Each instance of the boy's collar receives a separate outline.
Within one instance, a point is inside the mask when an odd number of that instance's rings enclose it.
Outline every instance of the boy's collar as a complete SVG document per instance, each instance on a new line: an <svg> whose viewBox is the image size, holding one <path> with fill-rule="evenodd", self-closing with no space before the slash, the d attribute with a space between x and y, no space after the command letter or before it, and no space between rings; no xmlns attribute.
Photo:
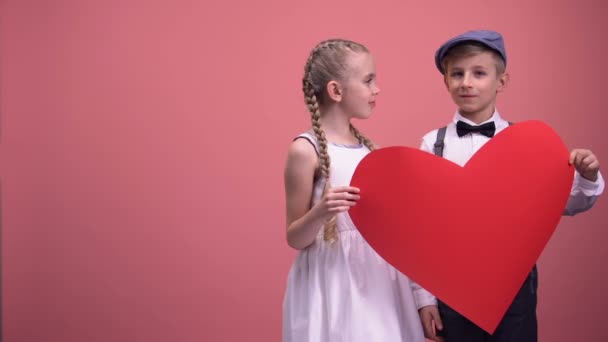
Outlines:
<svg viewBox="0 0 608 342"><path fill-rule="evenodd" d="M468 119L464 117L457 111L454 116L453 122L455 123L459 121L462 121L468 124L475 126L481 125L485 123L493 121L497 122L502 121L502 119L498 111L496 109L495 111L491 117L487 120L479 124L475 123Z"/></svg>

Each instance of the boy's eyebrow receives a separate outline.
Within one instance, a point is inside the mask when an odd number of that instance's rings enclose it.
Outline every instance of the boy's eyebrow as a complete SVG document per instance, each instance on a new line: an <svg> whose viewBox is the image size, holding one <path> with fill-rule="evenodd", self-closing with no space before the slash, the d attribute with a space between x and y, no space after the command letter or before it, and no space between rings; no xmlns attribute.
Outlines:
<svg viewBox="0 0 608 342"><path fill-rule="evenodd" d="M484 69L488 68L487 66L483 65L474 65L470 68L475 69L481 68ZM453 66L448 69L452 70L456 70L460 71L465 69L463 67L459 67Z"/></svg>

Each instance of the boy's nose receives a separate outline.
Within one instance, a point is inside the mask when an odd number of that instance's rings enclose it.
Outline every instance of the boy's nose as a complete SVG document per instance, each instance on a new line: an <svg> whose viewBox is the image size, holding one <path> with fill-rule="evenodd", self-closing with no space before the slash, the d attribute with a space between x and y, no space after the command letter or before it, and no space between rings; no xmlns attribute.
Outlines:
<svg viewBox="0 0 608 342"><path fill-rule="evenodd" d="M470 74L469 75L468 73L463 76L462 85L464 87L470 87L471 85L472 78Z"/></svg>

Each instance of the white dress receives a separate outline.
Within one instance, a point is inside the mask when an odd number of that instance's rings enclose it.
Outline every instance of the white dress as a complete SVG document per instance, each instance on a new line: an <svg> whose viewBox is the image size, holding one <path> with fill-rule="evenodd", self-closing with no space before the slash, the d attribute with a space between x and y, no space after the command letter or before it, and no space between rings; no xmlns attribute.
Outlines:
<svg viewBox="0 0 608 342"><path fill-rule="evenodd" d="M315 242L304 250L299 251L289 272L283 306L283 342L425 342L417 309L425 303L416 304L414 290L418 288L405 276L388 264L370 247L356 228L347 213L340 213L337 218L338 240L330 245L323 240L323 228L321 228ZM365 146L347 146L328 143L328 147L331 163L330 174L332 186L349 185L353 173L358 163L369 151ZM312 202L313 206L321 198L325 180L321 179L315 183ZM316 139L309 132L298 136L308 139L316 148Z"/></svg>

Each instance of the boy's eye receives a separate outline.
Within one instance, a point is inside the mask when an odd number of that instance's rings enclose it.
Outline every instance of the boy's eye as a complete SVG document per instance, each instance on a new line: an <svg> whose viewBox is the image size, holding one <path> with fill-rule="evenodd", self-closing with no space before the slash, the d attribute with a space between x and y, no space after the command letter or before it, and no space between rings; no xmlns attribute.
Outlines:
<svg viewBox="0 0 608 342"><path fill-rule="evenodd" d="M449 75L453 77L458 77L462 76L462 72L453 72Z"/></svg>
<svg viewBox="0 0 608 342"><path fill-rule="evenodd" d="M484 71L477 71L476 70L475 75L480 76L485 76L486 74L486 72Z"/></svg>

